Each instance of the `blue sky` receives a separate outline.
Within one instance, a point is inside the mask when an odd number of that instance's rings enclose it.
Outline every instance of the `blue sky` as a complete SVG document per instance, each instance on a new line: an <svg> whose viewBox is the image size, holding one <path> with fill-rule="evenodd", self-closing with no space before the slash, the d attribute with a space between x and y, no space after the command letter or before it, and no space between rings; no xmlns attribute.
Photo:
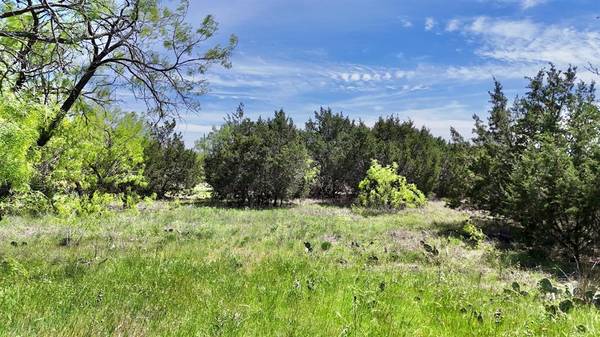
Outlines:
<svg viewBox="0 0 600 337"><path fill-rule="evenodd" d="M301 126L321 106L328 106L371 124L381 115L395 114L429 128L433 134L448 138L450 125L467 135L471 134L473 113L485 116L488 108L488 92L494 76L503 83L509 97L524 92L525 76L534 75L539 68L552 62L562 67L572 64L580 67L580 77L588 81L594 77L583 68L590 62L600 63L600 4L597 0L455 0L451 1L351 0L252 0L208 1L191 0L190 22L199 21L205 14L213 14L220 23L219 39L225 39L231 32L239 37L239 44L232 58L233 69L212 68L207 75L211 91L200 99L202 110L197 113L184 115L179 127L189 144L223 122L224 116L243 102L250 117L268 116L281 107Z"/></svg>

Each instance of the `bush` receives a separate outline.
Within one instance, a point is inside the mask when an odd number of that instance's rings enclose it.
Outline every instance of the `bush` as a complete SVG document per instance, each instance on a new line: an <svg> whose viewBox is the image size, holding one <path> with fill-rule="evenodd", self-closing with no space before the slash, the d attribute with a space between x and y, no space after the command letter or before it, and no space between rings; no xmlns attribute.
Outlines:
<svg viewBox="0 0 600 337"><path fill-rule="evenodd" d="M4 214L17 215L39 216L52 213L53 209L51 201L41 192L28 190L29 191L19 191L13 194L9 197L0 201L0 213Z"/></svg>
<svg viewBox="0 0 600 337"><path fill-rule="evenodd" d="M65 195L67 194L58 194L53 197L52 202L55 213L59 216L67 218L75 216L81 216L95 214L100 214L108 211L110 205L116 202L119 202L126 205L125 201L121 200L120 196L99 192L95 192L91 195L79 196L75 194Z"/></svg>
<svg viewBox="0 0 600 337"><path fill-rule="evenodd" d="M462 234L467 242L471 247L475 248L479 247L481 243L485 240L486 237L482 230L470 221L466 221L466 222L462 228Z"/></svg>
<svg viewBox="0 0 600 337"><path fill-rule="evenodd" d="M373 160L371 166L367 172L366 178L359 183L359 204L363 207L381 210L397 210L409 207L418 207L426 204L426 199L423 193L413 184L407 183L406 178L397 174L398 166L395 162L390 166L383 167L375 160Z"/></svg>
<svg viewBox="0 0 600 337"><path fill-rule="evenodd" d="M36 151L32 151L38 136L38 132L41 122L46 115L50 114L50 109L42 105L28 103L20 100L9 95L2 95L0 98L0 190L5 193L0 192L0 198L7 196L10 190L23 188L27 186L31 177L34 172L34 163L37 155Z"/></svg>

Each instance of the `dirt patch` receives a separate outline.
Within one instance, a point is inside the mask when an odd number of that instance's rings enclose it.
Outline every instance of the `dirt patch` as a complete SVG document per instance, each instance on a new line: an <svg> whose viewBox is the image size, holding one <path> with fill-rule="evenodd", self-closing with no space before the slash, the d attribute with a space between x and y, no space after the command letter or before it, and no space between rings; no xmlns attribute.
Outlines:
<svg viewBox="0 0 600 337"><path fill-rule="evenodd" d="M428 234L422 231L414 231L403 229L395 229L390 231L389 230L389 235L395 248L412 251L421 250L421 241L425 241L429 236Z"/></svg>

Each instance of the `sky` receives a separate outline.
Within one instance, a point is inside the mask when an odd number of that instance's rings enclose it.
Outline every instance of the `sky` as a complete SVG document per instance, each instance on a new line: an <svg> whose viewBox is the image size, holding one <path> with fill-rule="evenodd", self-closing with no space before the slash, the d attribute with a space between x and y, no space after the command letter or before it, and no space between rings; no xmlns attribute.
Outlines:
<svg viewBox="0 0 600 337"><path fill-rule="evenodd" d="M448 138L451 125L469 138L473 125L473 113L485 117L489 108L488 93L495 77L502 83L509 99L526 91L526 76L531 76L551 62L562 68L572 65L579 66L581 80L591 81L595 77L585 69L590 62L600 64L600 0L450 0L444 1L366 0L190 0L189 22L200 22L206 14L212 14L220 24L219 32L212 42L225 41L230 34L238 35L239 43L232 57L233 68L229 69L214 67L206 74L210 91L200 98L201 111L182 115L179 127L188 145L222 123L226 115L235 110L239 103L244 103L247 116L252 118L272 116L275 110L282 109L301 127L322 105L371 125L380 117L393 114L426 127L435 135Z"/></svg>

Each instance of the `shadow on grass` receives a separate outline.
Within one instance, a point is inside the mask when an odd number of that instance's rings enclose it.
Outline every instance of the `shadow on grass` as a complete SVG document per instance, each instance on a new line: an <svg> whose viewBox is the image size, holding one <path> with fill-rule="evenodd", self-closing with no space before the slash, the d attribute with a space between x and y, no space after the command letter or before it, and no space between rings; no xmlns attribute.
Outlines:
<svg viewBox="0 0 600 337"><path fill-rule="evenodd" d="M349 208L354 204L355 198L352 196L339 196L341 197L322 199L318 199L316 203L317 205L327 207L345 208Z"/></svg>
<svg viewBox="0 0 600 337"><path fill-rule="evenodd" d="M185 204L189 204L200 207L213 207L227 209L246 209L259 210L282 209L291 209L306 204L314 204L319 206L346 209L351 208L355 199L350 197L337 197L339 198L319 199L295 199L280 203L279 202L275 205L271 203L259 205L253 204L240 204L239 202L208 199L203 199L189 200L184 202Z"/></svg>
<svg viewBox="0 0 600 337"><path fill-rule="evenodd" d="M522 228L509 222L498 219L486 217L473 217L469 220L449 222L438 222L434 223L434 227L437 231L437 235L444 237L450 237L461 240L467 244L472 244L470 236L463 228L469 221L475 224L485 234L486 240L492 243L499 252L499 262L506 266L517 267L526 270L537 270L549 273L558 278L564 278L575 273L576 269L575 264L555 249L550 248L550 246L542 247L535 247L530 244L530 241Z"/></svg>
<svg viewBox="0 0 600 337"><path fill-rule="evenodd" d="M194 200L182 201L182 204L189 205L196 207L210 207L222 209L249 210L262 210L285 209L289 209L299 206L292 202L277 203L277 205L269 204L258 205L248 204L242 204L234 202L225 201L209 199L198 199Z"/></svg>

